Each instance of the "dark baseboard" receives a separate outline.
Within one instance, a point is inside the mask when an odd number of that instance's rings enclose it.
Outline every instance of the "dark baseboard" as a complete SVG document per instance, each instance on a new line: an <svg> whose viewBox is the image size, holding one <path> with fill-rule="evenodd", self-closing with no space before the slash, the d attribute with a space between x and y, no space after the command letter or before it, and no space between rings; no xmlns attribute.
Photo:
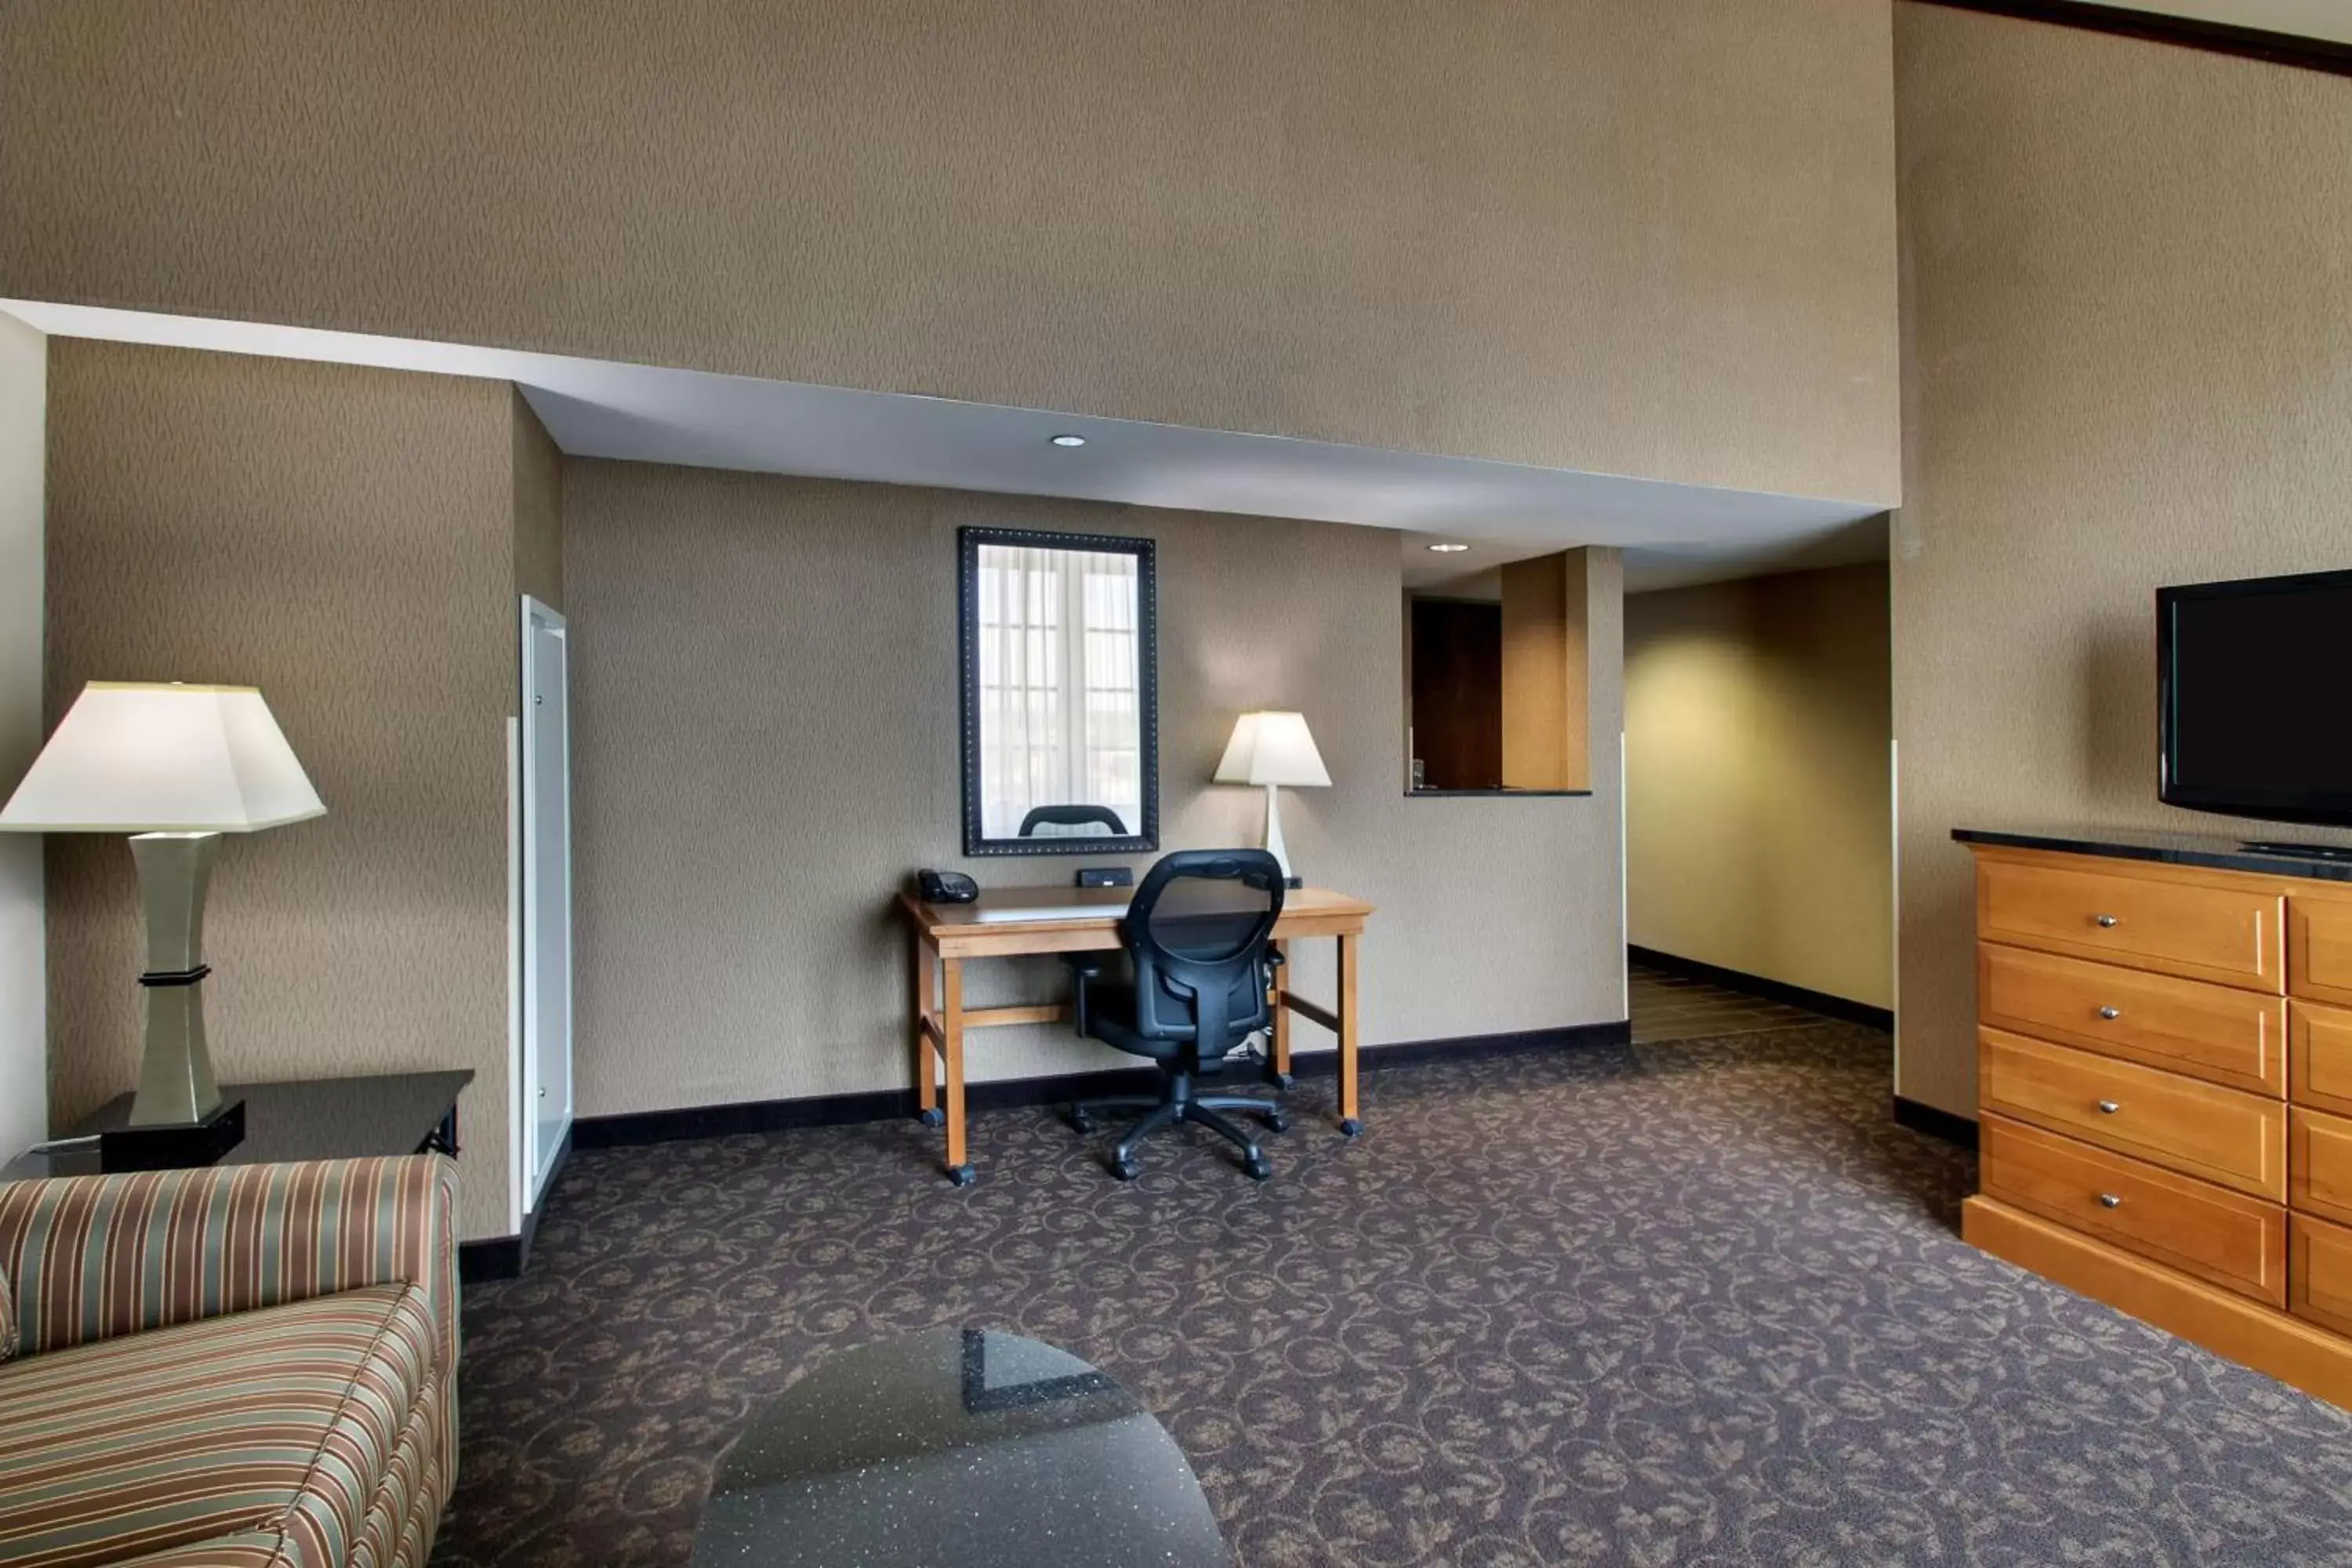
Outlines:
<svg viewBox="0 0 2352 1568"><path fill-rule="evenodd" d="M1921 0L1927 4L2082 29L2339 75L2352 76L2352 45L2210 21L2071 0Z"/></svg>
<svg viewBox="0 0 2352 1568"><path fill-rule="evenodd" d="M1359 1056L1366 1068L1413 1066L1440 1060L1515 1055L1531 1052L1630 1045L1633 1035L1630 1019L1528 1031L1402 1042L1363 1047ZM1325 1051L1294 1056L1293 1068L1297 1076L1320 1077L1337 1074L1337 1052Z"/></svg>
<svg viewBox="0 0 2352 1568"><path fill-rule="evenodd" d="M1636 945L1629 945L1628 953L1632 961L1704 981L1729 989L1892 1033L1895 1020L1892 1011L1779 981Z"/></svg>
<svg viewBox="0 0 2352 1568"><path fill-rule="evenodd" d="M461 1283L467 1284L519 1278L525 1271L546 1200L543 1193L541 1205L524 1215L520 1234L460 1243L458 1260ZM569 1131L560 1146L544 1191L551 1194L574 1146L574 1136Z"/></svg>
<svg viewBox="0 0 2352 1568"><path fill-rule="evenodd" d="M528 1245L520 1235L461 1242L458 1251L460 1282L467 1285L519 1278L522 1274Z"/></svg>
<svg viewBox="0 0 2352 1568"><path fill-rule="evenodd" d="M719 1105L581 1119L572 1125L572 1146L582 1149L628 1147L711 1137L910 1119L917 1111L912 1089ZM1445 1058L1629 1044L1630 1022L1618 1021L1525 1032L1398 1043L1363 1047L1359 1056L1367 1071L1408 1066ZM1139 1068L970 1083L966 1091L967 1111L993 1110L1156 1093L1160 1080L1156 1068ZM1337 1069L1336 1051L1296 1054L1293 1072L1302 1078L1332 1077Z"/></svg>
<svg viewBox="0 0 2352 1568"><path fill-rule="evenodd" d="M574 1147L583 1150L628 1147L739 1134L873 1121L913 1114L915 1100L912 1089L745 1102L732 1102L666 1110L616 1114L577 1120L572 1126Z"/></svg>
<svg viewBox="0 0 2352 1568"><path fill-rule="evenodd" d="M1979 1127L1977 1122L1967 1118L1897 1095L1893 1098L1893 1119L1898 1125L1973 1151L1979 1144Z"/></svg>

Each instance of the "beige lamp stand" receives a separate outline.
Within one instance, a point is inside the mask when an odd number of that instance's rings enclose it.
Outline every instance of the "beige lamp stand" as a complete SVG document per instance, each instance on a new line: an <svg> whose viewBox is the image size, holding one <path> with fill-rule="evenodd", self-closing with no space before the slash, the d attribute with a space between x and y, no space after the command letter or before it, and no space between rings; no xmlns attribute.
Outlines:
<svg viewBox="0 0 2352 1568"><path fill-rule="evenodd" d="M1242 714L1213 778L1215 783L1256 784L1265 789L1266 805L1265 847L1276 859L1288 886L1298 887L1301 881L1292 871L1279 820L1278 790L1282 785L1328 787L1332 783L1302 715L1295 711L1261 710Z"/></svg>
<svg viewBox="0 0 2352 1568"><path fill-rule="evenodd" d="M222 1100L207 1050L202 1005L204 903L223 833L261 830L321 816L326 811L258 691L253 688L92 682L84 689L0 815L0 831L53 833L128 832L139 876L146 926L146 1031L142 1068L129 1122L133 1129L186 1129L216 1118Z"/></svg>

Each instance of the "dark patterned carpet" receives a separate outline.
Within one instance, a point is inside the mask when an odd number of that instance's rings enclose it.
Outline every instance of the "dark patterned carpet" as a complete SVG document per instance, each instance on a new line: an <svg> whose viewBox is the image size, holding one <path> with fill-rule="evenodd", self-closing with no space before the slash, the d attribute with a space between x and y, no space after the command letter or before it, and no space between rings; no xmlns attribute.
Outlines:
<svg viewBox="0 0 2352 1568"><path fill-rule="evenodd" d="M957 1192L935 1176L936 1137L906 1123L581 1154L561 1181L526 1279L474 1290L467 1302L462 1483L437 1564L684 1564L714 1458L756 1406L830 1351L935 1325L1000 1325L1073 1350L1124 1380L1184 1446L1244 1568L1454 1563L1498 1568L1570 1563L2352 1563L2352 1418L1976 1253L1952 1234L1969 1158L1887 1122L1888 1041L1863 1028L1828 1024L1729 1038L1394 1069L1375 1079L1362 1142L1305 1117L1276 1142L1275 1180L1253 1184L1207 1140L1161 1139L1137 1184L1120 1185L1045 1111L976 1118L981 1185ZM1328 1106L1328 1080L1297 1097Z"/></svg>

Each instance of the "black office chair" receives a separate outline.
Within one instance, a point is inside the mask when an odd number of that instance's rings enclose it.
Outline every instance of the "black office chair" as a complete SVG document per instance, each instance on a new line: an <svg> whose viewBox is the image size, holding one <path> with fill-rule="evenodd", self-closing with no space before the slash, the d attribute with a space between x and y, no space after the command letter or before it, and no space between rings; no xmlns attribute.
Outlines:
<svg viewBox="0 0 2352 1568"><path fill-rule="evenodd" d="M1070 828L1101 826L1113 837L1123 837L1129 833L1125 825L1113 809L1101 805L1078 804L1044 805L1034 808L1025 815L1018 829L1018 837L1039 837L1039 830L1045 827Z"/></svg>
<svg viewBox="0 0 2352 1568"><path fill-rule="evenodd" d="M1134 973L1131 986L1102 985L1103 954L1066 954L1075 977L1075 1019L1079 1033L1160 1063L1166 1079L1162 1096L1097 1101L1071 1107L1070 1121L1082 1133L1093 1131L1096 1115L1122 1110L1147 1110L1117 1144L1109 1166L1124 1181L1139 1174L1135 1149L1150 1133L1180 1122L1197 1122L1241 1148L1246 1173L1263 1181L1272 1169L1255 1140L1220 1111L1246 1110L1276 1132L1288 1125L1279 1107L1269 1100L1197 1093L1199 1078L1221 1072L1228 1056L1255 1032L1269 1027L1272 967L1281 961L1270 941L1284 901L1284 879L1278 862L1263 849L1181 851L1166 856L1145 876L1119 928Z"/></svg>

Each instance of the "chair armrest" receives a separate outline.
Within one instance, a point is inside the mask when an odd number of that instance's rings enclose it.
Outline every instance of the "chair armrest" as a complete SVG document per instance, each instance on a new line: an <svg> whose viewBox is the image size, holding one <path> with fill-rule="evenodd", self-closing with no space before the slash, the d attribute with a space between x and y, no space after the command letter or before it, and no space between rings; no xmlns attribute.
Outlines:
<svg viewBox="0 0 2352 1568"><path fill-rule="evenodd" d="M0 1185L0 1268L13 1288L22 1352L29 1354L252 1309L280 1305L375 1285L404 1283L422 1289L439 1332L445 1368L457 1365L457 1316L454 1163L437 1154L51 1179Z"/></svg>

